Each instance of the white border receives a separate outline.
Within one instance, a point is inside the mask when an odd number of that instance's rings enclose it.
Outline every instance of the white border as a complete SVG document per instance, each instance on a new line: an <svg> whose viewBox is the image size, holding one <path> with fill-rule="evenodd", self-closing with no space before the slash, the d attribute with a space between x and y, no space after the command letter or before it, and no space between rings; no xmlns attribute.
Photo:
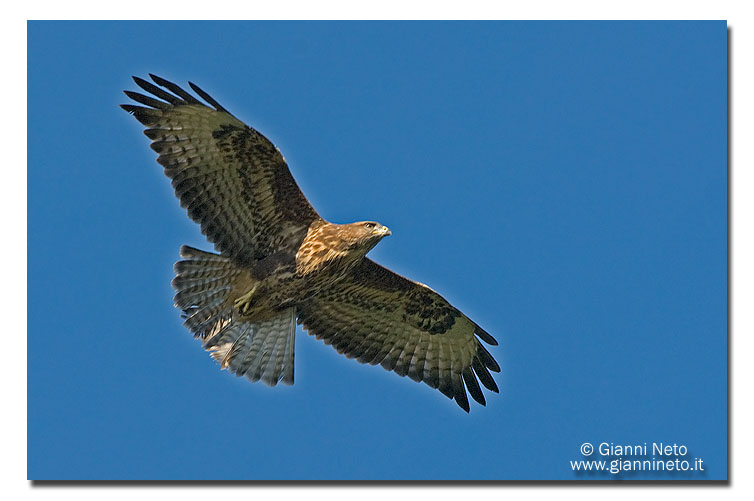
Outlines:
<svg viewBox="0 0 754 501"><path fill-rule="evenodd" d="M752 495L754 441L750 381L754 381L751 358L754 335L752 279L754 212L754 159L752 155L752 74L754 25L745 1L645 1L619 2L574 0L562 1L490 2L471 0L460 2L412 2L405 0L384 0L377 2L338 1L212 2L188 0L159 2L140 0L112 3L68 0L63 2L37 1L5 8L2 22L4 75L2 81L4 101L2 128L4 152L11 157L4 159L1 206L6 217L1 259L11 280L3 285L3 303L7 320L3 334L8 341L19 338L13 334L26 329L26 288L26 168L26 88L26 19L196 19L203 15L207 19L377 19L727 19L732 33L732 180L732 282L732 400L731 487L661 485L635 488L627 481L622 489L607 485L593 486L516 485L496 486L406 486L393 487L365 486L281 487L259 486L147 486L128 488L96 487L33 487L26 479L26 344L19 346L6 342L2 376L3 386L1 468L3 493L8 497L98 499L162 498L179 494L182 500L205 499L209 496L243 495L263 498L289 495L352 501L356 497L365 500L421 495L433 498L449 499L467 495L484 496L490 499L550 495L574 499L664 497L679 494L686 499ZM228 490L251 489L249 493L232 493ZM497 492L465 492L473 489Z"/></svg>

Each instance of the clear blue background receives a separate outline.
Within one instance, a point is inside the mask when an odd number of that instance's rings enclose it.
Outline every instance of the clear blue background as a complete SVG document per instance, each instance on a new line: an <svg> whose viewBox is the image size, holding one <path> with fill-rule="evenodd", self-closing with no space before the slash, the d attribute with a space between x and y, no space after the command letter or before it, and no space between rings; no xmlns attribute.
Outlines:
<svg viewBox="0 0 754 501"><path fill-rule="evenodd" d="M28 33L28 476L33 479L572 479L615 477L572 473L569 461L579 459L581 442L628 444L658 441L683 444L708 467L703 474L625 474L622 478L726 478L726 22L667 23L163 23L29 23ZM121 89L137 90L129 77L150 71L178 83L194 80L234 114L263 132L281 149L302 189L324 218L337 222L376 218L394 232L370 253L376 261L435 288L501 341L492 351L504 370L497 378L501 391L467 414L439 393L376 367L357 364L303 333L296 334L296 386L271 389L223 373L182 326L172 302L172 266L181 243L211 249L180 207L137 122L116 106L127 101Z"/></svg>

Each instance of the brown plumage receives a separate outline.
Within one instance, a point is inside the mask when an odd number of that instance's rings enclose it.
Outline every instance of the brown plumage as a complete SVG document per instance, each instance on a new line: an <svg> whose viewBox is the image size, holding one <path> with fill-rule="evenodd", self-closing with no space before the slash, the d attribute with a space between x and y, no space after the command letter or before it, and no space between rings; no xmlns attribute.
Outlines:
<svg viewBox="0 0 754 501"><path fill-rule="evenodd" d="M390 231L379 223L368 221L341 225L329 223L318 215L296 184L279 150L257 131L238 120L195 84L189 85L210 107L177 85L150 74L154 84L134 76L136 84L153 96L127 91L127 95L141 105L121 105L141 122L182 206L220 253L216 254L182 246L181 259L175 265L175 305L182 310L186 325L221 365L240 376L274 386L280 381L293 385L295 323L340 352L363 363L376 364L441 391L468 412L467 390L482 406L486 402L479 384L499 392L490 372L501 369L479 340L496 346L496 340L430 288L396 274L364 257Z"/></svg>

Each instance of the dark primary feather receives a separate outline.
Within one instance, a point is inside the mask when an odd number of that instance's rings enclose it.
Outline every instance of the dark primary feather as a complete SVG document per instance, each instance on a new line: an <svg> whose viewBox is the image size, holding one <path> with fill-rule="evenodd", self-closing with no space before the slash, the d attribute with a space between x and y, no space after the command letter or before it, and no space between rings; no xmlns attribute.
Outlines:
<svg viewBox="0 0 754 501"><path fill-rule="evenodd" d="M164 88L134 76L135 83L150 95L127 91L126 95L143 106L126 104L121 107L135 116L138 121L147 126L145 133L152 141L151 147L159 154L157 161L165 168L165 174L172 180L176 195L191 218L200 224L202 231L220 252L240 263L250 263L281 251L295 252L303 239L311 222L320 219L296 184L281 154L273 144L257 131L235 118L212 97L195 85L190 85L212 108L205 105L179 86L155 75L150 75L154 82Z"/></svg>
<svg viewBox="0 0 754 501"><path fill-rule="evenodd" d="M500 372L500 367L489 352L480 344L478 352L479 357L485 365L486 367L495 372Z"/></svg>
<svg viewBox="0 0 754 501"><path fill-rule="evenodd" d="M469 404L466 392L463 385L462 378L460 374L454 374L453 379L454 395L456 403L464 410L468 413L470 410Z"/></svg>
<svg viewBox="0 0 754 501"><path fill-rule="evenodd" d="M134 76L133 79L137 85L138 85L143 89L159 98L164 100L171 104L176 105L181 105L187 103L175 96L138 77Z"/></svg>
<svg viewBox="0 0 754 501"><path fill-rule="evenodd" d="M160 77L150 73L149 75L155 83L162 86L166 88L175 94L179 96L186 102L190 104L196 104L201 105L202 103L188 92L183 89L177 85L164 79Z"/></svg>
<svg viewBox="0 0 754 501"><path fill-rule="evenodd" d="M476 375L485 387L494 392L499 394L499 390L494 380L488 370L481 362L478 356L473 359L472 363L472 367Z"/></svg>
<svg viewBox="0 0 754 501"><path fill-rule="evenodd" d="M477 337L479 329L476 325L434 291L394 273L366 258L352 274L299 305L299 319L309 333L331 345L339 352L362 363L379 364L384 368L436 388L468 412L469 404L466 391L481 405L487 405L479 382L491 391L499 392L489 370L499 372L499 365L481 344L480 339L495 341L489 334Z"/></svg>
<svg viewBox="0 0 754 501"><path fill-rule="evenodd" d="M204 100L212 105L218 111L230 113L223 107L215 100L204 91L192 82L189 82L190 87L201 96Z"/></svg>
<svg viewBox="0 0 754 501"><path fill-rule="evenodd" d="M133 114L138 121L144 125L148 125L153 123L162 115L156 110L151 108L147 108L128 104L123 104L119 106L129 113Z"/></svg>
<svg viewBox="0 0 754 501"><path fill-rule="evenodd" d="M462 372L463 379L469 392L476 401L482 405L487 405L481 389L478 383L475 375L470 367L466 367Z"/></svg>
<svg viewBox="0 0 754 501"><path fill-rule="evenodd" d="M125 94L132 99L140 103L157 109L166 110L170 108L169 104L147 96L141 94L136 92L128 91L124 91Z"/></svg>
<svg viewBox="0 0 754 501"><path fill-rule="evenodd" d="M488 333L484 330L477 326L476 325L475 333L478 337L487 343L493 346L497 346L498 342Z"/></svg>

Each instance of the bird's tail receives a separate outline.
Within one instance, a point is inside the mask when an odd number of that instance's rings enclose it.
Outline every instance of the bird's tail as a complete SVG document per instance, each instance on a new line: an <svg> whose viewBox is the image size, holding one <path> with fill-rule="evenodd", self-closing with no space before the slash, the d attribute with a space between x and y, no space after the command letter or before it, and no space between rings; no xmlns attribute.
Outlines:
<svg viewBox="0 0 754 501"><path fill-rule="evenodd" d="M244 375L253 382L260 380L273 387L280 381L293 385L294 374L295 308L283 310L262 321L252 322L244 320L235 307L230 297L234 280L243 272L227 258L182 245L180 252L182 259L174 265L176 275L172 283L176 293L174 300L176 307L182 309L186 327L197 337L204 341L204 348L211 352L211 356L220 363L222 369L227 369L239 376Z"/></svg>

